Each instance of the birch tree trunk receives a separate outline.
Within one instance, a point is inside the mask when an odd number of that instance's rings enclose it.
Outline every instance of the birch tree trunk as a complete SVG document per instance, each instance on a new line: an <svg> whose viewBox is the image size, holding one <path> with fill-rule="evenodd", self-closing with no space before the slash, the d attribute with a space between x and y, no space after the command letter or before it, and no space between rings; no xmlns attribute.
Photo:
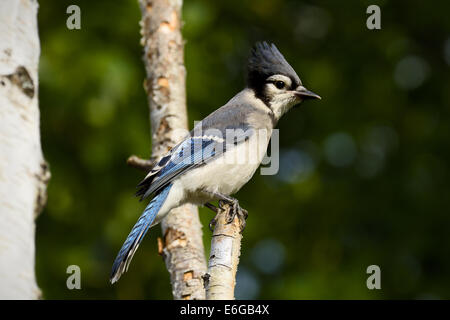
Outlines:
<svg viewBox="0 0 450 320"><path fill-rule="evenodd" d="M152 159L161 157L181 140L187 132L188 127L187 120L185 82L186 73L184 65L184 45L181 33L181 0L139 0L142 15L141 26L142 44L144 48L144 59L147 75L144 86L148 95L152 135ZM206 266L202 236L202 227L199 220L197 207L191 205L185 205L171 211L162 222L163 239L159 240L159 250L163 257L171 279L173 299L205 299L205 294L202 277L206 272Z"/></svg>
<svg viewBox="0 0 450 320"><path fill-rule="evenodd" d="M38 97L38 65L40 49L37 25L38 2L30 0L0 0L0 7L0 299L38 299L40 294L35 277L35 219L46 202L46 184L49 178L49 172L42 153L40 141Z"/></svg>

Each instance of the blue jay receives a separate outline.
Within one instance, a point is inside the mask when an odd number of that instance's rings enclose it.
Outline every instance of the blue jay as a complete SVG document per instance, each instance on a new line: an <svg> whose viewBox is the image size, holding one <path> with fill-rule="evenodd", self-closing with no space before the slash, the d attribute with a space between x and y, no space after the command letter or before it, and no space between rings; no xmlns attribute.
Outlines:
<svg viewBox="0 0 450 320"><path fill-rule="evenodd" d="M149 228L159 223L172 209L188 202L199 205L204 205L217 212L217 208L209 202L219 199L219 206L226 202L233 208L227 220L231 222L237 214L243 228L248 213L239 206L238 200L230 197L249 181L259 166L266 151L272 132L278 121L286 112L306 99L321 99L318 95L306 89L303 85L299 77L274 44L264 42L255 44L252 50L248 62L247 87L236 95L227 103L199 122L185 139L173 148L158 161L139 185L137 195L144 199L152 195L152 199L129 234L115 260L113 265L110 279L111 283L116 282L127 269L134 254ZM258 134L265 131L266 135ZM251 145L258 147L252 149Z"/></svg>

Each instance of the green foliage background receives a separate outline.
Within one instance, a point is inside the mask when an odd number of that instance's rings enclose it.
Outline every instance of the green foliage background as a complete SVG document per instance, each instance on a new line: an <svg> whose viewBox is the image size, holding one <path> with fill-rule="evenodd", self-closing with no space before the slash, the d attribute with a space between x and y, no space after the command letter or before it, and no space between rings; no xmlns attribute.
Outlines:
<svg viewBox="0 0 450 320"><path fill-rule="evenodd" d="M450 298L449 210L450 204L449 163L450 113L450 6L448 1L322 1L243 0L223 1L185 0L183 9L189 121L191 125L222 105L244 86L245 61L251 45L258 40L274 41L308 87L323 97L321 102L307 102L280 121L281 169L277 176L256 176L236 195L250 214L244 236L236 297L250 299L329 299ZM39 27L42 48L39 85L43 150L52 170L48 205L37 221L37 277L45 299L171 299L169 276L157 252L156 239L161 233L159 226L151 230L139 249L127 274L113 287L108 281L111 265L125 238L145 206L134 197L135 186L143 177L142 173L126 166L125 161L133 153L147 158L150 154L149 116L143 82L145 76L139 39L140 10L136 1L60 1L40 0ZM378 3L382 13L382 30L372 32L366 28L366 7ZM382 274L382 290L366 289L366 268L373 264L380 265ZM68 30L66 9L72 3L81 7L82 30ZM82 290L68 290L66 268L73 263L81 268ZM206 226L213 214L202 207L205 246L209 250L210 234Z"/></svg>

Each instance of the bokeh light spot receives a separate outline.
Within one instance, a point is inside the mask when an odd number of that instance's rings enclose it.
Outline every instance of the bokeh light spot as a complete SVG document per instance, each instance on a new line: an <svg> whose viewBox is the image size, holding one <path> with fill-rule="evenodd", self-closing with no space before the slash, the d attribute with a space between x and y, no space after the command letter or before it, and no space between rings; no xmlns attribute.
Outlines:
<svg viewBox="0 0 450 320"><path fill-rule="evenodd" d="M350 165L354 162L357 152L355 143L353 139L349 134L340 132L330 135L326 140L324 146L324 150L325 156L328 162L332 165L336 167L345 167Z"/></svg>
<svg viewBox="0 0 450 320"><path fill-rule="evenodd" d="M394 75L394 80L398 87L405 90L411 90L417 88L422 85L428 76L429 72L429 67L427 62L423 59L417 56L410 55L406 57L399 61L395 68Z"/></svg>

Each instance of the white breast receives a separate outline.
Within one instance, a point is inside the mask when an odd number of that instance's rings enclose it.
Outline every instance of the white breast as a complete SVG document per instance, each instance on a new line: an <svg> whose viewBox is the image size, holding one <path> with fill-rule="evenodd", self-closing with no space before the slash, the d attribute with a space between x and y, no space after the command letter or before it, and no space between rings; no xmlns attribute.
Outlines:
<svg viewBox="0 0 450 320"><path fill-rule="evenodd" d="M201 190L205 190L209 192L218 192L227 195L233 194L249 181L259 166L266 151L271 133L266 131L265 133L259 132L252 135L249 140L238 145L230 150L230 149L222 156L203 166L189 172L180 177L180 181L189 196L188 202L203 203L212 200L208 195L202 194Z"/></svg>

